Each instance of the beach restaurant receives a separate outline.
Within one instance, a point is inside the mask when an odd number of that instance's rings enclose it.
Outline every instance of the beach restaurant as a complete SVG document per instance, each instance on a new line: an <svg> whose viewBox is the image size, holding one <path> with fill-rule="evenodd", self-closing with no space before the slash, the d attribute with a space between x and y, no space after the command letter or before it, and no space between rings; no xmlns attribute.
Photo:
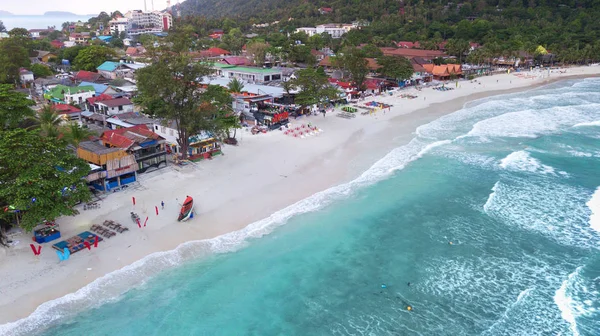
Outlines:
<svg viewBox="0 0 600 336"><path fill-rule="evenodd" d="M254 112L253 114L258 124L265 126L272 130L277 129L288 124L290 114L294 114L298 111L295 107L272 103L263 102L258 104L258 111Z"/></svg>

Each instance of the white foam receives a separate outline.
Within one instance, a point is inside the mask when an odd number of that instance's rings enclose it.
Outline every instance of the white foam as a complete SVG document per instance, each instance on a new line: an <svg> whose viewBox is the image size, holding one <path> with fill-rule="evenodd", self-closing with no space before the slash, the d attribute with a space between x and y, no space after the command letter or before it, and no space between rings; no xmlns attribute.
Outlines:
<svg viewBox="0 0 600 336"><path fill-rule="evenodd" d="M591 212L589 219L589 223L591 228L596 231L600 233L600 187L598 187L595 192L592 196L590 200L586 203L586 207L587 206Z"/></svg>
<svg viewBox="0 0 600 336"><path fill-rule="evenodd" d="M497 181L492 188L492 192L489 196L486 202L483 207L484 210L487 214L488 210L493 203L496 193L496 191L498 187L500 182L498 181Z"/></svg>
<svg viewBox="0 0 600 336"><path fill-rule="evenodd" d="M598 121L587 122L579 123L573 126L574 127L585 127L600 126L600 120Z"/></svg>
<svg viewBox="0 0 600 336"><path fill-rule="evenodd" d="M523 150L521 151L513 152L503 159L500 162L499 166L504 169L508 170L517 171L523 171L535 173L547 174L556 175L555 169L553 167L543 164L538 160L530 156L529 152ZM567 174L564 172L559 172L563 176Z"/></svg>
<svg viewBox="0 0 600 336"><path fill-rule="evenodd" d="M574 336L579 336L576 320L576 310L573 308L576 304L572 297L566 293L570 284L577 275L582 267L578 267L574 272L570 274L566 280L564 280L560 288L556 292L554 297L554 301L561 313L561 317L567 322L569 323L571 331L572 331Z"/></svg>
<svg viewBox="0 0 600 336"><path fill-rule="evenodd" d="M492 137L515 137L534 138L540 135L559 130L559 129L572 126L585 120L599 116L597 111L600 107L600 104L592 103L579 105L561 106L537 110L526 110L506 113L490 118L475 123L472 128L466 136L471 137L489 138Z"/></svg>

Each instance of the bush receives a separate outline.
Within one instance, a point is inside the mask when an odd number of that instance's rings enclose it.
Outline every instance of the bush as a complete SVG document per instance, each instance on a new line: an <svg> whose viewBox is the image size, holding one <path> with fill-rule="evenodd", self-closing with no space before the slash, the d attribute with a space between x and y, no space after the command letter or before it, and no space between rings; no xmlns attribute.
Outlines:
<svg viewBox="0 0 600 336"><path fill-rule="evenodd" d="M40 64L35 64L31 66L31 70L33 73L35 78L44 77L49 76L53 74L52 70L48 67L44 65Z"/></svg>

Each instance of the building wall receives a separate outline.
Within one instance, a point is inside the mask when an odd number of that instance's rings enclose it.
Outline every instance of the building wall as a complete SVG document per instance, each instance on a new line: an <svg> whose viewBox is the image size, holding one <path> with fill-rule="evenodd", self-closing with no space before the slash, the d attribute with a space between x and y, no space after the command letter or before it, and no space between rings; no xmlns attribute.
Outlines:
<svg viewBox="0 0 600 336"><path fill-rule="evenodd" d="M101 110L105 114L109 116L116 115L129 112L133 112L133 105L122 105L120 110L119 107L108 107L104 105L100 104L99 105L99 106Z"/></svg>
<svg viewBox="0 0 600 336"><path fill-rule="evenodd" d="M65 102L69 104L69 103L74 102L77 104L85 103L86 99L91 98L95 95L95 91L88 91L84 92L70 93L71 94L66 93L64 94L64 98Z"/></svg>

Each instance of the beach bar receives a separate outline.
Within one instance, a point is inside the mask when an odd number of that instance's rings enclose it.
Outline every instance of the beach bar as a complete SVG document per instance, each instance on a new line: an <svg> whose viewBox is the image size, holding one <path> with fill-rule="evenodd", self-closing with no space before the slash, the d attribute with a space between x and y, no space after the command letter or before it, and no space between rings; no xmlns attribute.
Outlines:
<svg viewBox="0 0 600 336"><path fill-rule="evenodd" d="M108 148L97 141L85 141L80 143L77 152L78 157L90 163L90 172L86 177L87 182L96 189L102 191L108 191L119 186L137 181L137 170L138 166L134 156L119 148Z"/></svg>

